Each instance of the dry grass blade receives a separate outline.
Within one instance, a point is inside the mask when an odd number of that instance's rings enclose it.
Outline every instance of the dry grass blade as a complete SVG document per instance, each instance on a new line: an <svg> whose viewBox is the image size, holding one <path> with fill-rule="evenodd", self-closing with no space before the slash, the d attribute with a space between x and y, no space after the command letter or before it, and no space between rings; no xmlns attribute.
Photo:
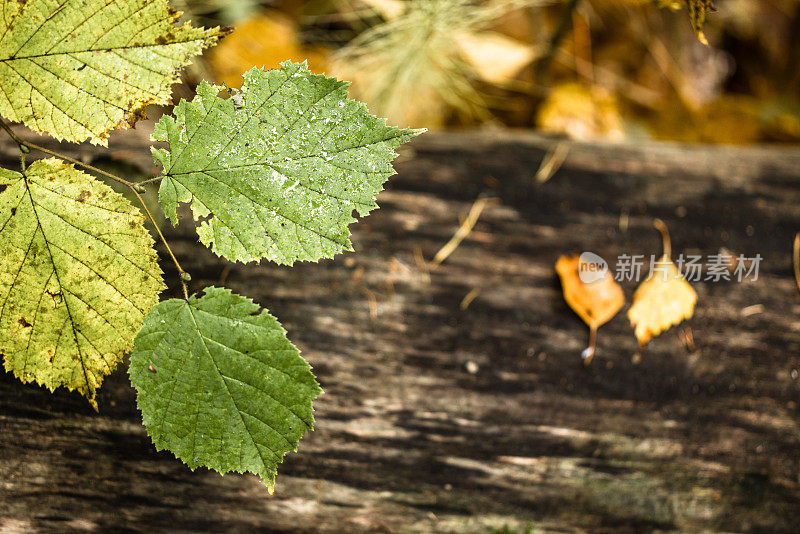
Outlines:
<svg viewBox="0 0 800 534"><path fill-rule="evenodd" d="M547 181L560 169L566 158L571 147L568 142L563 141L556 144L545 156L535 176L535 180L537 184L541 184Z"/></svg>
<svg viewBox="0 0 800 534"><path fill-rule="evenodd" d="M353 95L366 102L376 114L387 117L395 124L421 126L429 128L442 127L450 110L455 110L462 118L484 120L491 118L485 96L477 89L475 83L481 76L460 50L458 43L487 29L491 22L512 11L523 7L542 4L544 0L493 0L477 4L468 0L410 0L402 13L362 32L332 56L329 65L332 73L353 82L351 89Z"/></svg>
<svg viewBox="0 0 800 534"><path fill-rule="evenodd" d="M460 308L462 311L467 309L472 302L480 295L481 289L477 287L472 289L465 295L460 304Z"/></svg>
<svg viewBox="0 0 800 534"><path fill-rule="evenodd" d="M453 236L436 254L431 262L432 268L434 268L443 262L459 245L471 232L479 217L484 208L489 205L495 205L499 203L499 199L495 198L480 198L473 203L466 218L461 224Z"/></svg>
<svg viewBox="0 0 800 534"><path fill-rule="evenodd" d="M795 280L799 291L800 291L800 233L797 233L794 240L793 253L793 264Z"/></svg>

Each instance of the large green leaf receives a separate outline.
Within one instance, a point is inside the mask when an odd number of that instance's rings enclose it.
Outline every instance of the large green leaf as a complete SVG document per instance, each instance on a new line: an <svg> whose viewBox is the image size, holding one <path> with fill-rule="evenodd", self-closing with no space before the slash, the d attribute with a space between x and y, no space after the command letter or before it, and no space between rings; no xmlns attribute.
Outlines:
<svg viewBox="0 0 800 534"><path fill-rule="evenodd" d="M164 167L159 197L166 214L176 223L178 202L190 202L196 219L203 219L198 228L199 239L216 253L231 260L247 262L267 258L285 265L298 260L317 260L351 248L348 225L354 221L353 210L363 217L377 206L374 198L394 171L391 164L398 147L422 131L388 127L384 120L370 115L365 105L347 98L347 83L310 73L305 65L285 62L280 69L268 71L253 69L245 74L241 92L228 99L217 95L222 88L202 83L193 102L181 101L175 109L175 118L164 116L157 124L152 138L169 143L169 149L153 149L155 159Z"/></svg>
<svg viewBox="0 0 800 534"><path fill-rule="evenodd" d="M104 184L57 159L35 161L23 174L0 168L0 336L0 350L5 366L24 382L35 381L52 389L62 386L78 390L96 407L94 396L105 375L110 373L133 346L133 341L145 315L156 302L163 285L152 238L143 225L143 216L126 199Z"/></svg>
<svg viewBox="0 0 800 534"><path fill-rule="evenodd" d="M13 121L21 122L38 132L75 142L91 139L93 143L105 145L109 130L125 126L139 116L146 104L168 104L172 84L178 81L178 71L206 47L214 43L221 33L219 29L192 28L187 24L175 27L179 14L168 9L166 0L0 0L0 114Z"/></svg>
<svg viewBox="0 0 800 534"><path fill-rule="evenodd" d="M271 491L274 486L277 464L281 462L285 453L296 449L301 436L313 427L312 401L321 391L308 365L285 335L285 331L274 317L248 299L222 288L208 287L201 298L190 297L188 301L173 299L158 304L145 319L143 328L137 336L129 370L131 381L138 393L137 400L145 426L158 449L168 449L193 469L203 464L222 473L248 471L259 475Z"/></svg>

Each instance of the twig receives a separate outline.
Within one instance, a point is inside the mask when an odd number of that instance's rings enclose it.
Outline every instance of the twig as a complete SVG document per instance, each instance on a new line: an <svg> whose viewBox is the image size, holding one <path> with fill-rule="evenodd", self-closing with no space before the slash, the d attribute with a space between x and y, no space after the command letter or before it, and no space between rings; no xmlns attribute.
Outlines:
<svg viewBox="0 0 800 534"><path fill-rule="evenodd" d="M694 341L693 332L690 326L678 330L678 336L679 338L686 348L688 353L692 354L696 351L696 347Z"/></svg>
<svg viewBox="0 0 800 534"><path fill-rule="evenodd" d="M535 79L541 84L544 80L544 78L561 43L566 36L571 25L572 20L572 16L581 0L569 0L562 13L559 25L552 36L549 43L548 50L538 62L535 71Z"/></svg>
<svg viewBox="0 0 800 534"><path fill-rule="evenodd" d="M619 215L618 226L620 233L627 233L629 226L629 210L626 208L622 208Z"/></svg>
<svg viewBox="0 0 800 534"><path fill-rule="evenodd" d="M739 313L744 317L748 317L752 315L759 314L764 312L765 308L763 304L754 304L756 305L751 305L744 308Z"/></svg>
<svg viewBox="0 0 800 534"><path fill-rule="evenodd" d="M460 304L460 308L462 311L467 309L474 299L478 297L481 292L481 288L475 287L468 292L463 298Z"/></svg>
<svg viewBox="0 0 800 534"><path fill-rule="evenodd" d="M794 273L796 284L800 291L800 233L797 233L794 240L793 255L793 263Z"/></svg>
<svg viewBox="0 0 800 534"><path fill-rule="evenodd" d="M16 134L4 120L0 119L0 126L19 146L23 158L25 153L24 146L28 149L34 149L44 153L80 166L113 180L128 187L136 197L153 225L161 241L164 245L177 269L182 286L185 299L188 300L188 293L187 282L191 280L190 276L181 266L163 234L158 223L151 213L144 200L137 189L138 184L124 179L101 169L68 156L22 139ZM24 158L20 161L24 165Z"/></svg>
<svg viewBox="0 0 800 534"><path fill-rule="evenodd" d="M548 180L558 171L565 160L570 148L569 142L562 141L556 144L554 148L550 149L543 159L535 176L535 180L537 184L542 184Z"/></svg>
<svg viewBox="0 0 800 534"><path fill-rule="evenodd" d="M430 268L423 255L422 251L420 247L415 247L413 251L413 258L416 266L423 278L425 284L430 284Z"/></svg>
<svg viewBox="0 0 800 534"><path fill-rule="evenodd" d="M440 264L450 255L469 234L476 223L482 211L487 205L496 204L500 201L496 198L478 198L473 204L466 218L461 224L453 236L436 254L431 262L432 268L436 268Z"/></svg>
<svg viewBox="0 0 800 534"><path fill-rule="evenodd" d="M362 288L362 291L367 298L369 307L369 311L371 319L375 320L378 316L377 298L374 292L366 288Z"/></svg>

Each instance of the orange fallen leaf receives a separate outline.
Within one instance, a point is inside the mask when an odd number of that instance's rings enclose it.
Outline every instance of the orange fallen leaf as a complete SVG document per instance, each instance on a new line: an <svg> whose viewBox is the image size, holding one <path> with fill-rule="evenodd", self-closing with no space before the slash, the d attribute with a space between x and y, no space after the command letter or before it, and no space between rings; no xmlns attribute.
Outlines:
<svg viewBox="0 0 800 534"><path fill-rule="evenodd" d="M587 365L591 360L595 351L597 329L614 317L624 304L624 295L621 288L608 273L607 269L602 273L597 273L596 279L587 283L582 280L580 274L582 267L586 270L586 262L582 261L581 256L560 256L556 264L556 270L561 280L564 298L568 304L583 320L590 327L590 334L589 345L582 355L584 361Z"/></svg>
<svg viewBox="0 0 800 534"><path fill-rule="evenodd" d="M697 299L696 293L671 260L671 247L668 231L665 224L657 218L653 225L662 233L664 253L648 278L640 284L634 294L633 303L628 312L628 317L635 330L640 352L651 339L672 326L692 317ZM640 358L638 353L635 359Z"/></svg>
<svg viewBox="0 0 800 534"><path fill-rule="evenodd" d="M243 82L242 74L254 66L258 67L277 68L282 61L289 60L297 62L308 61L309 67L313 72L321 72L324 63L322 50L305 46L300 42L298 26L289 18L275 11L266 11L238 25L235 30L223 40L211 51L209 59L216 78L230 87L239 88Z"/></svg>

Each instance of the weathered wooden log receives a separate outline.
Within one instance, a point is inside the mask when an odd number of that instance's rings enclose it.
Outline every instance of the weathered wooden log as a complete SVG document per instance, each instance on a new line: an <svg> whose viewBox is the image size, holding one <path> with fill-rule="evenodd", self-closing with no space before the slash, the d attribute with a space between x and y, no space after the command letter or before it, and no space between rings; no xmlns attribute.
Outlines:
<svg viewBox="0 0 800 534"><path fill-rule="evenodd" d="M800 296L792 278L791 246L800 225L800 150L789 148L728 148L651 144L626 145L571 143L565 162L550 180L538 185L533 178L544 156L559 141L524 132L429 134L413 142L379 201L381 209L353 227L356 252L328 261L289 268L272 265L228 265L197 243L190 222L167 232L196 289L219 283L252 297L279 317L314 369L326 392L317 401L317 428L281 466L275 495L269 496L256 477L190 471L169 453L157 453L144 432L124 367L107 379L99 397L99 415L78 395L22 384L8 373L0 374L0 531L61 531L486 532L506 526L522 533L528 524L542 531L640 532L654 529L796 532L800 509ZM691 325L696 349L691 353L673 328L651 342L638 365L630 361L638 346L624 312L600 329L597 355L589 367L580 362L588 331L562 300L552 265L560 254L593 251L610 261L622 254L661 254L660 238L650 225L657 216L671 229L674 253L713 255L721 249L762 258L758 281L695 282L700 301ZM451 236L474 200L483 194L499 197L500 204L486 207L472 234L436 269L426 263ZM139 169L150 168L145 136L132 132L112 138L113 154ZM16 166L16 147L6 143L1 150L4 166ZM104 153L82 148L79 157L95 162ZM163 261L172 289L178 288L174 270ZM635 283L623 283L629 303Z"/></svg>

